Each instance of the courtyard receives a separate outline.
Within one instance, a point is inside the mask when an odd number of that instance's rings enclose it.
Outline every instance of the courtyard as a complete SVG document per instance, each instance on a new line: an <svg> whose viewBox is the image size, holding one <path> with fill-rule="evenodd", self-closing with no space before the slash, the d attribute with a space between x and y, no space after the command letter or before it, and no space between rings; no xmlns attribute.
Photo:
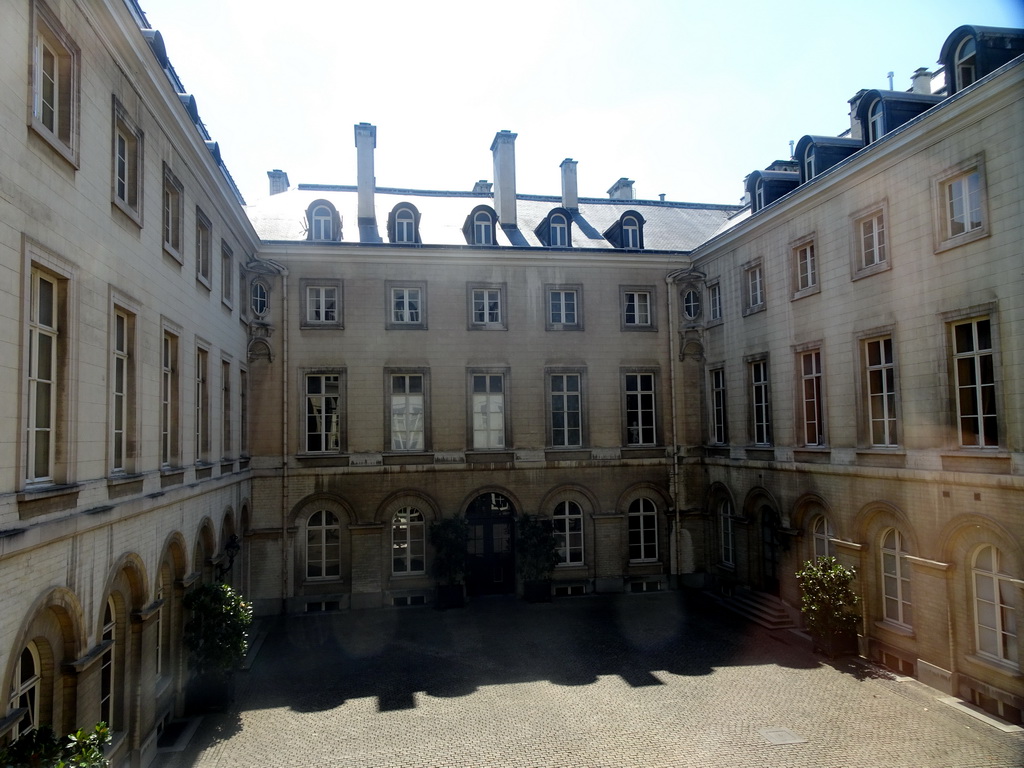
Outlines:
<svg viewBox="0 0 1024 768"><path fill-rule="evenodd" d="M825 660L789 630L769 631L704 603L687 602L681 592L567 597L548 604L529 604L506 597L477 598L466 609L440 612L424 607L304 615L263 621L256 630L250 666L238 675L236 701L231 711L205 715L189 738L178 738L177 751L161 750L158 768L234 768L238 766L400 767L405 766L891 766L956 768L1024 765L1024 733L943 701L943 693L858 660Z"/></svg>

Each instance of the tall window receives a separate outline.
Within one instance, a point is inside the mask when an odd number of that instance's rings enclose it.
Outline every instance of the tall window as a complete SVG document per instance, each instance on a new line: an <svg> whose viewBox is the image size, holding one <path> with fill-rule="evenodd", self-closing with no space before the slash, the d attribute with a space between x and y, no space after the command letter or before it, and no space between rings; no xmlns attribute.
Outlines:
<svg viewBox="0 0 1024 768"><path fill-rule="evenodd" d="M14 668L9 695L7 711L24 710L20 718L9 733L12 741L23 735L35 730L40 725L40 701L42 684L40 660L35 643L29 643L22 651L18 662Z"/></svg>
<svg viewBox="0 0 1024 768"><path fill-rule="evenodd" d="M831 539L835 536L828 519L823 515L818 515L813 518L811 528L812 532L813 552L814 559L833 555Z"/></svg>
<svg viewBox="0 0 1024 768"><path fill-rule="evenodd" d="M655 380L654 373L626 373L625 378L626 445L656 445Z"/></svg>
<svg viewBox="0 0 1024 768"><path fill-rule="evenodd" d="M165 248L181 262L183 209L183 186L177 178L165 165L164 170L162 205L163 213L162 222L163 244Z"/></svg>
<svg viewBox="0 0 1024 768"><path fill-rule="evenodd" d="M564 247L568 246L568 225L565 216L561 214L552 214L549 220L549 245L552 247Z"/></svg>
<svg viewBox="0 0 1024 768"><path fill-rule="evenodd" d="M564 501L557 504L553 513L553 530L557 544L557 550L560 564L580 564L584 562L583 511L575 501Z"/></svg>
<svg viewBox="0 0 1024 768"><path fill-rule="evenodd" d="M221 294L222 302L228 306L232 306L233 298L234 273L233 266L233 252L226 242L222 240L221 246Z"/></svg>
<svg viewBox="0 0 1024 768"><path fill-rule="evenodd" d="M967 37L957 48L955 56L955 73L956 91L962 90L975 82L977 78L976 61L976 44L973 37Z"/></svg>
<svg viewBox="0 0 1024 768"><path fill-rule="evenodd" d="M723 316L722 311L721 287L719 283L713 283L708 286L709 319L712 321L717 321L721 320Z"/></svg>
<svg viewBox="0 0 1024 768"><path fill-rule="evenodd" d="M551 447L578 447L582 445L582 408L581 375L577 373L552 373L549 380L551 403Z"/></svg>
<svg viewBox="0 0 1024 768"><path fill-rule="evenodd" d="M116 474L128 471L128 459L129 431L132 417L131 410L134 397L134 366L132 361L135 318L124 310L116 309L113 316L113 338L111 368L111 472Z"/></svg>
<svg viewBox="0 0 1024 768"><path fill-rule="evenodd" d="M320 510L313 513L308 519L306 529L306 578L312 580L337 579L340 575L340 537L341 531L338 517L330 510Z"/></svg>
<svg viewBox="0 0 1024 768"><path fill-rule="evenodd" d="M178 449L178 407L178 337L166 331L162 337L161 360L161 411L160 416L161 438L161 466L168 467L177 464L179 456Z"/></svg>
<svg viewBox="0 0 1024 768"><path fill-rule="evenodd" d="M420 510L412 507L404 507L395 514L392 520L392 557L393 573L397 574L412 573L422 573L425 569L424 540L424 518Z"/></svg>
<svg viewBox="0 0 1024 768"><path fill-rule="evenodd" d="M867 395L868 399L868 415L872 446L887 447L898 445L896 406L895 370L892 337L884 337L865 341Z"/></svg>
<svg viewBox="0 0 1024 768"><path fill-rule="evenodd" d="M734 514L731 499L722 499L718 505L719 539L719 551L720 559L723 564L731 566L735 564Z"/></svg>
<svg viewBox="0 0 1024 768"><path fill-rule="evenodd" d="M473 223L474 245L494 245L494 226L492 218L489 213L482 211L478 211L474 216Z"/></svg>
<svg viewBox="0 0 1024 768"><path fill-rule="evenodd" d="M881 564L883 587L884 619L906 626L912 625L911 595L909 567L905 559L907 554L903 538L899 531L891 528L883 533L881 551Z"/></svg>
<svg viewBox="0 0 1024 768"><path fill-rule="evenodd" d="M801 374L801 386L803 433L803 444L809 446L824 445L823 400L822 371L820 350L813 350L801 354L799 358Z"/></svg>
<svg viewBox="0 0 1024 768"><path fill-rule="evenodd" d="M751 399L751 406L753 425L753 441L755 445L766 446L771 444L771 434L768 368L767 360L759 360L750 363Z"/></svg>
<svg viewBox="0 0 1024 768"><path fill-rule="evenodd" d="M812 142L805 151L804 160L804 177L803 181L810 181L816 174L816 157L814 144Z"/></svg>
<svg viewBox="0 0 1024 768"><path fill-rule="evenodd" d="M797 291L805 291L817 286L818 282L814 243L810 242L798 246L795 250L795 257L797 277Z"/></svg>
<svg viewBox="0 0 1024 768"><path fill-rule="evenodd" d="M248 400L249 396L248 385L248 375L246 370L240 371L239 404L240 454L246 457L249 453L248 436Z"/></svg>
<svg viewBox="0 0 1024 768"><path fill-rule="evenodd" d="M858 230L859 260L858 269L865 269L884 263L887 259L887 248L884 215L882 211L878 211L860 220L857 225Z"/></svg>
<svg viewBox="0 0 1024 768"><path fill-rule="evenodd" d="M318 373L305 375L306 421L306 441L305 450L312 453L323 452L335 452L340 450L340 375L336 373Z"/></svg>
<svg viewBox="0 0 1024 768"><path fill-rule="evenodd" d="M33 34L32 128L71 162L77 166L78 158L78 130L80 50L57 19L42 2L34 2L35 26Z"/></svg>
<svg viewBox="0 0 1024 768"><path fill-rule="evenodd" d="M710 371L711 387L711 400L712 418L711 439L712 443L722 445L726 444L728 440L727 429L726 390L725 373L723 368L717 368Z"/></svg>
<svg viewBox="0 0 1024 768"><path fill-rule="evenodd" d="M196 254L196 273L197 279L208 287L210 286L211 274L212 223L197 206L196 214L195 250Z"/></svg>
<svg viewBox="0 0 1024 768"><path fill-rule="evenodd" d="M765 298L762 265L758 263L745 269L747 311L753 311L764 308Z"/></svg>
<svg viewBox="0 0 1024 768"><path fill-rule="evenodd" d="M391 288L392 322L396 324L422 324L421 311L421 292L420 288L402 287Z"/></svg>
<svg viewBox="0 0 1024 768"><path fill-rule="evenodd" d="M651 301L651 291L624 290L623 295L623 306L624 314L623 323L626 328L648 328L652 326Z"/></svg>
<svg viewBox="0 0 1024 768"><path fill-rule="evenodd" d="M623 248L632 249L640 249L640 225L637 219L632 216L625 216L622 220L622 238Z"/></svg>
<svg viewBox="0 0 1024 768"><path fill-rule="evenodd" d="M425 397L424 376L420 374L392 374L390 378L391 450L400 451L421 451L425 449Z"/></svg>
<svg viewBox="0 0 1024 768"><path fill-rule="evenodd" d="M58 347L63 329L59 327L60 284L57 279L34 268L31 273L31 291L28 323L29 339L27 454L27 479L30 483L54 481L55 472L55 445L59 396L57 389L59 373Z"/></svg>
<svg viewBox="0 0 1024 768"><path fill-rule="evenodd" d="M983 225L981 178L980 172L976 169L950 179L943 183L943 196L945 207L945 238L954 238L981 229Z"/></svg>
<svg viewBox="0 0 1024 768"><path fill-rule="evenodd" d="M222 361L221 380L221 397L222 431L221 442L222 456L226 458L232 456L232 435L231 366L229 361Z"/></svg>
<svg viewBox="0 0 1024 768"><path fill-rule="evenodd" d="M105 608L101 640L107 644L102 656L100 674L100 720L108 724L112 731L117 729L119 724L115 722L115 690L116 686L115 675L115 660L117 651L116 622L116 608L112 597L108 597Z"/></svg>
<svg viewBox="0 0 1024 768"><path fill-rule="evenodd" d="M654 502L647 498L641 497L631 503L628 511L629 557L631 562L652 561L657 560L658 555L657 540L657 511Z"/></svg>
<svg viewBox="0 0 1024 768"><path fill-rule="evenodd" d="M416 241L415 234L415 218L413 212L408 208L401 208L396 212L395 221L395 242L400 243L413 243Z"/></svg>
<svg viewBox="0 0 1024 768"><path fill-rule="evenodd" d="M577 289L548 289L548 328L579 327L578 306L579 293Z"/></svg>
<svg viewBox="0 0 1024 768"><path fill-rule="evenodd" d="M995 366L991 322L988 317L952 324L952 336L958 424L960 445L970 447L998 447L998 424L995 381Z"/></svg>
<svg viewBox="0 0 1024 768"><path fill-rule="evenodd" d="M472 384L472 413L473 449L489 449L505 447L505 409L504 376L500 374L473 374L471 378Z"/></svg>
<svg viewBox="0 0 1024 768"><path fill-rule="evenodd" d="M1008 662L1016 667L1019 663L1017 619L1015 592L1019 593L1015 580L1003 567L1001 552L993 546L987 545L976 551L973 564L973 585L976 646L979 654L1004 662Z"/></svg>
<svg viewBox="0 0 1024 768"><path fill-rule="evenodd" d="M208 378L209 374L208 363L209 351L199 348L196 353L195 370L195 461L200 462L207 462L209 458L210 426Z"/></svg>
<svg viewBox="0 0 1024 768"><path fill-rule="evenodd" d="M871 105L868 112L868 142L871 143L878 141L885 134L884 124L883 107L881 99L875 99Z"/></svg>
<svg viewBox="0 0 1024 768"><path fill-rule="evenodd" d="M330 241L334 240L333 223L333 212L327 205L317 205L312 212L312 240Z"/></svg>

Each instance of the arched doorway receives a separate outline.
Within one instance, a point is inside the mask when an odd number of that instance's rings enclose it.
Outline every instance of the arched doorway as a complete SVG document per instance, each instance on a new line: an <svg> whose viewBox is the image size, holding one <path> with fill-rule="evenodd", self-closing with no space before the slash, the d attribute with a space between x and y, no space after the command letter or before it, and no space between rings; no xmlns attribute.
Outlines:
<svg viewBox="0 0 1024 768"><path fill-rule="evenodd" d="M779 514L765 504L760 510L761 526L762 560L762 589L770 594L778 596L780 592L780 587L778 575L779 567L780 549L778 532L781 525Z"/></svg>
<svg viewBox="0 0 1024 768"><path fill-rule="evenodd" d="M470 596L513 593L515 588L514 552L515 530L515 510L511 500L502 494L493 492L479 495L470 504L465 514L469 527L467 574L467 591Z"/></svg>

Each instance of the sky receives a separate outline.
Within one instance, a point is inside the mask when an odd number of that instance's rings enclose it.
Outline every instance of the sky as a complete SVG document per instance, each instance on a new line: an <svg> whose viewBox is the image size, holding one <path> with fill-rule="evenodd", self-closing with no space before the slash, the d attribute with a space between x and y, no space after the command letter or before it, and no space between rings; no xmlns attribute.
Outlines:
<svg viewBox="0 0 1024 768"><path fill-rule="evenodd" d="M267 170L284 169L291 183L356 184L355 123L367 122L378 127L374 169L378 186L467 191L479 179L494 180L490 145L498 130L516 132L516 180L518 193L560 195L560 164L565 157L578 161L579 195L601 198L619 177L632 178L637 198L709 203L739 203L746 174L790 156L790 144L807 134L837 135L849 127L848 102L860 89L887 88L890 70L896 90L906 90L919 66L934 70L944 39L961 24L1024 27L1024 0L859 0L855 2L718 0L472 0L139 0L153 28L161 32L171 61L187 91L195 96L201 117L247 202L254 202L268 195Z"/></svg>

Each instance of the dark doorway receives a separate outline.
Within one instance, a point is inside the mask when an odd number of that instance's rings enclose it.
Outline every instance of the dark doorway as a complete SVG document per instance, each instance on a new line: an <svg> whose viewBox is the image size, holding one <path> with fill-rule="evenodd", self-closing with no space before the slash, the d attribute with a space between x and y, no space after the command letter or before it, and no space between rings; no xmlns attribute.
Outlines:
<svg viewBox="0 0 1024 768"><path fill-rule="evenodd" d="M467 509L466 517L469 524L469 540L467 578L467 591L470 596L513 593L515 589L514 551L515 531L515 509L508 498L498 492L479 495Z"/></svg>
<svg viewBox="0 0 1024 768"><path fill-rule="evenodd" d="M762 589L770 594L778 596L780 592L778 573L780 552L779 547L778 534L780 523L778 514L768 506L761 506L762 572Z"/></svg>

